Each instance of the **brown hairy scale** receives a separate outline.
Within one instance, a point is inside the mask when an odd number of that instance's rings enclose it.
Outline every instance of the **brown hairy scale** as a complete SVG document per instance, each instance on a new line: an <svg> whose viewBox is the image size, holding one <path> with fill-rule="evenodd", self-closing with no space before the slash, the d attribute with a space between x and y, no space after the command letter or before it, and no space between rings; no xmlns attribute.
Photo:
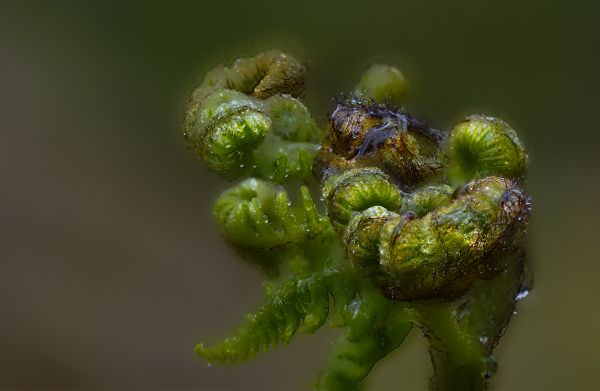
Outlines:
<svg viewBox="0 0 600 391"><path fill-rule="evenodd" d="M445 158L440 151L441 144L444 139L443 133L426 125L410 115L389 106L360 100L355 97L337 103L336 107L329 117L330 131L325 139L315 162L315 173L324 178L335 173L356 167L376 166L382 169L400 183L407 185L413 185L433 176L445 167Z"/></svg>

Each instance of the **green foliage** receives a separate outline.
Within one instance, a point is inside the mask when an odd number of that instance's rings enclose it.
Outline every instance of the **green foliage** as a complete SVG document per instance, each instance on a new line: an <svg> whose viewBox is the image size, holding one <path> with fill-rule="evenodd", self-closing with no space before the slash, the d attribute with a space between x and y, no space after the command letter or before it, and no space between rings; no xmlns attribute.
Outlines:
<svg viewBox="0 0 600 391"><path fill-rule="evenodd" d="M322 136L321 131L317 126L306 106L299 100L289 95L284 95L278 94L270 97L264 101L265 109L272 121L274 132L284 140L309 143L319 142Z"/></svg>
<svg viewBox="0 0 600 391"><path fill-rule="evenodd" d="M295 59L279 51L269 51L208 72L190 98L185 123L185 138L212 170L227 178L246 178L221 194L214 207L215 217L223 233L244 258L260 266L269 280L266 303L234 335L213 347L197 346L196 353L210 362L241 362L280 344L287 344L299 330L310 335L325 324L345 329L315 387L321 391L362 389L373 366L400 346L411 329L417 326L428 340L434 373L430 383L433 390L484 390L496 367L492 352L506 329L518 299L529 289L523 248L532 204L521 186L528 156L514 129L501 120L481 115L472 116L454 126L450 135L424 124L412 116L386 104L404 102L407 83L399 69L377 64L365 72L350 99L338 102L329 119L329 132L324 137L301 98L305 68ZM316 191L313 175L320 179L321 203L315 203L310 191ZM300 190L289 195L283 184L298 185Z"/></svg>
<svg viewBox="0 0 600 391"><path fill-rule="evenodd" d="M309 334L315 333L328 319L336 326L348 325L351 338L359 338L378 326L380 322L387 318L390 304L373 288L363 287L353 274L347 270L336 268L327 268L308 277L302 278L293 276L283 282L279 287L271 289L267 295L268 303L261 307L256 314L248 316L245 326L240 329L235 337L227 339L220 344L211 348L206 348L200 343L196 348L196 352L211 362L242 361L252 357L260 350L265 351L281 343L288 343L298 329ZM373 296L378 296L376 300L372 300Z"/></svg>
<svg viewBox="0 0 600 391"><path fill-rule="evenodd" d="M305 333L312 334L324 324L329 316L330 302L333 298L336 307L343 306L342 298L355 291L355 281L348 281L350 275L339 270L328 269L304 279L298 278L291 278L285 281L282 286L268 293L268 302L254 315L248 316L245 326L237 332L236 337L226 339L223 343L211 348L206 348L200 343L196 348L197 354L205 358L210 362L242 361L252 357L260 350L266 350L282 342L287 344L300 326Z"/></svg>

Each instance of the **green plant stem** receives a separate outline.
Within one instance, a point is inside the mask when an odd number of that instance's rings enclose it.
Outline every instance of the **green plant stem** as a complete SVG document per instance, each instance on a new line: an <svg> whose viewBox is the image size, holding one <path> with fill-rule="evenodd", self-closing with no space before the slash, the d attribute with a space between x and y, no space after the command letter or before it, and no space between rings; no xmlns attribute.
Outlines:
<svg viewBox="0 0 600 391"><path fill-rule="evenodd" d="M520 251L506 258L503 263L504 270L494 278L477 282L469 293L452 302L442 303L422 303L413 305L419 315L418 321L423 332L429 341L429 349L434 371L431 381L431 389L436 391L457 390L487 390L487 380L495 373L496 365L492 352L502 336L515 309L517 295L529 289L531 284L526 271L524 254Z"/></svg>
<svg viewBox="0 0 600 391"><path fill-rule="evenodd" d="M430 388L437 391L464 390L486 390L484 353L479 345L479 341L475 340L475 336L465 332L460 326L453 315L450 306L446 304L429 304L428 306L419 308L422 330L430 342L429 350L434 370L434 374L431 380Z"/></svg>
<svg viewBox="0 0 600 391"><path fill-rule="evenodd" d="M327 369L322 372L316 385L317 390L330 391L349 391L362 389L363 381L376 363L401 345L412 328L414 324L409 320L407 310L403 308L393 308L385 323L369 332L358 337L353 337L351 332L346 333L336 344L328 362Z"/></svg>

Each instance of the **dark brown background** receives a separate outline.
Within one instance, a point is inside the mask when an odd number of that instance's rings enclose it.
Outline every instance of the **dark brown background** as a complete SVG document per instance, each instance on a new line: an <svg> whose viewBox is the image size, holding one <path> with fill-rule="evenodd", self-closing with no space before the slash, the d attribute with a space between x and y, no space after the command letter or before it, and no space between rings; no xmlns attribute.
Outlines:
<svg viewBox="0 0 600 391"><path fill-rule="evenodd" d="M277 349L249 364L233 367L209 367L192 354L197 341L215 341L232 331L262 299L260 274L240 261L219 236L209 211L217 192L230 184L212 175L185 147L180 134L180 114L191 82L214 64L270 47L287 47L310 64L308 104L323 123L334 93L349 89L370 61L389 61L400 65L412 82L412 103L421 116L443 129L465 114L480 111L502 116L516 127L532 151L529 185L536 211L531 225L529 250L536 277L535 291L523 302L497 354L501 366L493 382L496 390L558 390L599 389L600 338L599 231L599 55L598 6L592 1L433 1L284 3L273 0L269 3L218 1L174 5L167 3L74 2L2 3L2 107L0 149L0 255L0 388L5 389L308 389L338 332L324 329L314 337L300 336L287 349ZM396 354L375 367L370 389L425 389L430 366L422 340L416 332Z"/></svg>

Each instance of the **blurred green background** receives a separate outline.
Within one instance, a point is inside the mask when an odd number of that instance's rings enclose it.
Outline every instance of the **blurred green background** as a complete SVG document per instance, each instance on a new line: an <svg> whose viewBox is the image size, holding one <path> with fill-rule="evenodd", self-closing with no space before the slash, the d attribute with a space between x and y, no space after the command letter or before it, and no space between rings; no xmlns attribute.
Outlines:
<svg viewBox="0 0 600 391"><path fill-rule="evenodd" d="M532 153L528 187L534 201L534 216L530 229L529 252L536 279L534 291L522 304L497 352L500 367L493 381L494 390L557 390L600 389L600 307L599 170L600 13L597 1L498 1L290 2L268 1L169 2L74 2L2 3L1 24L0 244L2 264L0 276L0 389L212 389L300 390L309 388L338 332L324 329L312 337L298 336L287 349L276 349L241 367L209 367L192 353L196 341L214 342L232 331L262 300L260 273L240 261L218 234L209 212L217 193L230 185L209 172L198 158L186 149L179 131L186 95L203 72L220 63L267 48L286 48L310 64L307 102L322 124L332 105L331 96L350 89L366 66L375 61L398 64L411 81L411 108L432 124L445 129L465 114L483 112L503 117L519 131ZM414 331L403 348L375 368L370 389L426 390L430 365L422 338Z"/></svg>

